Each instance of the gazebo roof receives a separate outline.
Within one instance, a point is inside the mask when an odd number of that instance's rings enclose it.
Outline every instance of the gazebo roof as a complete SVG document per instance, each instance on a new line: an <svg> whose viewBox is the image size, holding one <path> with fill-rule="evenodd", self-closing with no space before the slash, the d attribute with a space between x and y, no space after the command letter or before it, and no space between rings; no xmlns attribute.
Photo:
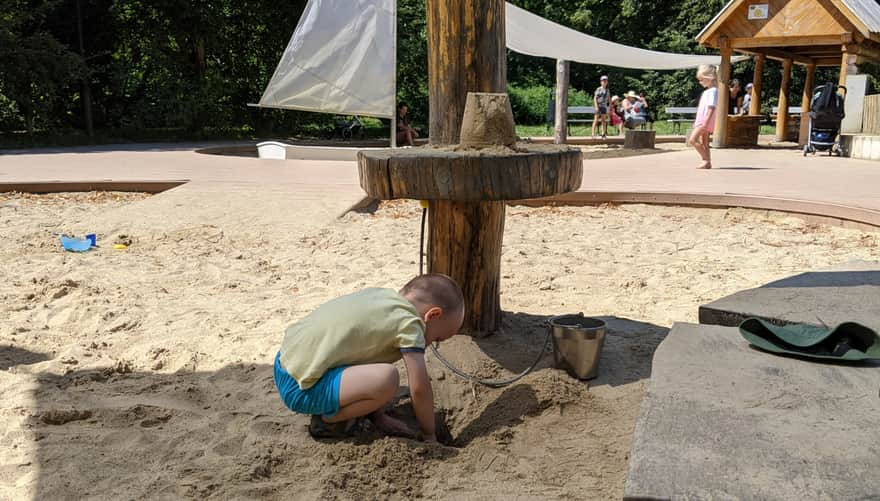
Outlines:
<svg viewBox="0 0 880 501"><path fill-rule="evenodd" d="M725 42L733 50L744 53L763 54L773 59L790 59L801 64L815 64L821 66L839 65L842 48L864 60L880 61L880 4L874 0L730 0L699 34L697 39L701 45L718 48Z"/></svg>

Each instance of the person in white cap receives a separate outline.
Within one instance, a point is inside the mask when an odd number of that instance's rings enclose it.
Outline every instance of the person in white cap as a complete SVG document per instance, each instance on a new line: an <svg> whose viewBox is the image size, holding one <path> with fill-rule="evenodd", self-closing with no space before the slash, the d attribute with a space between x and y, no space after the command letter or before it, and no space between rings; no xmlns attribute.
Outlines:
<svg viewBox="0 0 880 501"><path fill-rule="evenodd" d="M610 104L610 93L608 87L608 77L604 75L600 79L600 86L594 91L594 106L595 110L594 119L592 127L592 136L595 137L597 130L597 124L601 120L602 128L602 139L605 139L607 135L609 106Z"/></svg>
<svg viewBox="0 0 880 501"><path fill-rule="evenodd" d="M743 98L742 107L740 111L740 115L750 115L750 106L752 98L753 88L753 83L748 83L745 88L745 94Z"/></svg>

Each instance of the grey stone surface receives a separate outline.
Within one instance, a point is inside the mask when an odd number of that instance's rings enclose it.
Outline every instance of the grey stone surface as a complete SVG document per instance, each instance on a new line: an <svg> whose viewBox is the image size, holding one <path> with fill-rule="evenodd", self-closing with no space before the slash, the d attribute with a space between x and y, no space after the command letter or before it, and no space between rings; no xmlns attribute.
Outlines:
<svg viewBox="0 0 880 501"><path fill-rule="evenodd" d="M747 317L760 317L778 324L803 323L833 327L845 321L857 321L880 333L880 263L861 261L852 261L831 268L804 273L764 285L760 287L739 292L699 307L699 322L705 324L736 326Z"/></svg>
<svg viewBox="0 0 880 501"><path fill-rule="evenodd" d="M651 381L635 429L624 499L804 500L809 499L880 500L880 364L832 365L772 355L751 348L735 328L677 323L659 347L654 357Z"/></svg>

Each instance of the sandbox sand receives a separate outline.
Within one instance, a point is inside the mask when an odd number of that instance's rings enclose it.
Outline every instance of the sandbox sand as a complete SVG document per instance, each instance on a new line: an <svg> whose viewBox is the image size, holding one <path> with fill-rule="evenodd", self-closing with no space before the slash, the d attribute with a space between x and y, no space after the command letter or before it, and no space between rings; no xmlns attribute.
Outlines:
<svg viewBox="0 0 880 501"><path fill-rule="evenodd" d="M502 261L503 332L487 339L454 338L440 350L465 370L486 377L502 377L522 370L540 350L548 315L582 312L607 318L610 327L598 379L584 385L551 368L547 355L537 371L506 389L489 389L461 381L427 355L439 407L446 409L454 447L432 446L397 438L371 438L331 443L315 442L306 433L307 418L287 412L274 392L270 365L285 325L333 297L366 286L398 287L418 270L419 209L413 202L388 203L374 213L352 213L326 227L310 226L302 215L278 215L294 222L282 230L273 222L236 216L247 201L215 193L214 199L226 208L197 223L185 198L169 204L171 192L157 196L102 194L35 196L0 195L0 297L0 499L140 499L144 498L285 499L615 499L622 495L631 435L650 372L652 354L673 321L696 321L698 304L796 273L853 259L880 260L880 237L875 233L808 224L795 217L759 211L656 207L640 205L569 208L509 208ZM84 254L63 253L53 232L97 230L101 247ZM110 244L122 233L133 241L128 250L114 250Z"/></svg>

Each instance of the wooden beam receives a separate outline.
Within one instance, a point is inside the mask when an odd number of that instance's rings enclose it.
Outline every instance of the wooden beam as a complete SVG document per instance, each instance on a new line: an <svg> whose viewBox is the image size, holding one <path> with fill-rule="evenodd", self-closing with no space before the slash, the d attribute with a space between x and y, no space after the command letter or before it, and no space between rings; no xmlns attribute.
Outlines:
<svg viewBox="0 0 880 501"><path fill-rule="evenodd" d="M865 59L880 61L880 49L872 45L864 44L848 44L843 46L843 51L860 56Z"/></svg>
<svg viewBox="0 0 880 501"><path fill-rule="evenodd" d="M810 58L805 56L794 54L784 50L768 48L763 48L755 51L757 52L764 53L768 58L782 62L789 60L804 65L812 64L815 62Z"/></svg>
<svg viewBox="0 0 880 501"><path fill-rule="evenodd" d="M717 104L715 112L715 124L712 141L713 147L725 147L727 142L726 137L728 110L730 98L730 94L728 84L730 77L731 56L732 50L725 40L721 40L721 64L719 70L717 85Z"/></svg>
<svg viewBox="0 0 880 501"><path fill-rule="evenodd" d="M766 57L762 54L755 57L755 67L753 79L753 87L749 115L760 115L762 92L762 83L764 67Z"/></svg>
<svg viewBox="0 0 880 501"><path fill-rule="evenodd" d="M842 43L840 35L816 35L812 36L789 36L767 37L734 38L730 39L730 46L735 49L742 48L763 48L782 47L809 46L834 45Z"/></svg>
<svg viewBox="0 0 880 501"><path fill-rule="evenodd" d="M829 67L838 66L840 63L840 56L835 56L833 57L824 57L815 59L815 65L818 67Z"/></svg>
<svg viewBox="0 0 880 501"><path fill-rule="evenodd" d="M779 142L785 141L787 130L788 108L789 94L791 78L792 60L788 59L783 62L782 77L778 106L776 133L776 140Z"/></svg>
<svg viewBox="0 0 880 501"><path fill-rule="evenodd" d="M746 0L734 0L713 20L698 39L698 42L702 45L707 45L714 48L719 48L721 41L715 39L714 34L718 29L744 2Z"/></svg>
<svg viewBox="0 0 880 501"><path fill-rule="evenodd" d="M570 65L568 61L562 60L557 60L556 71L557 80L555 106L555 129L554 140L555 144L565 144L567 141L567 127L568 113L567 115L568 101L569 73Z"/></svg>
<svg viewBox="0 0 880 501"><path fill-rule="evenodd" d="M809 134L809 120L806 118L811 108L812 91L814 84L814 80L816 65L807 65L806 70L805 82L802 97L802 102L801 106L802 110L801 115L801 120L799 136L799 145L802 146L807 143L807 139Z"/></svg>

